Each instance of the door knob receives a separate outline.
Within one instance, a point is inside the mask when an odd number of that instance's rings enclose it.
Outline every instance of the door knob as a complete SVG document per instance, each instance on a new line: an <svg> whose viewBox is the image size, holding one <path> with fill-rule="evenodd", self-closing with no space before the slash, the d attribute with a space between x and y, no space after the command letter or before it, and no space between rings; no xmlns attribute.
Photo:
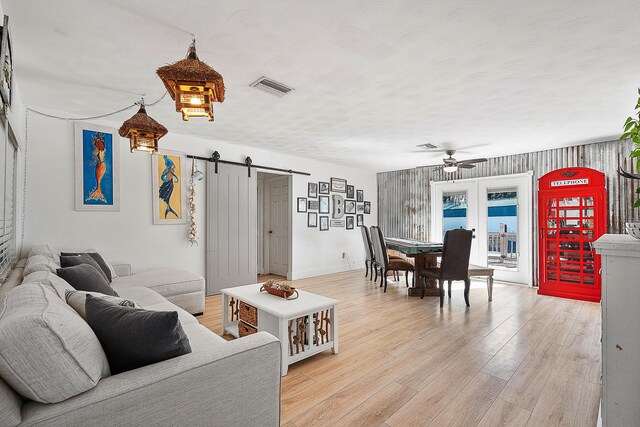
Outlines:
<svg viewBox="0 0 640 427"><path fill-rule="evenodd" d="M272 234L272 230L269 230L269 234Z"/></svg>

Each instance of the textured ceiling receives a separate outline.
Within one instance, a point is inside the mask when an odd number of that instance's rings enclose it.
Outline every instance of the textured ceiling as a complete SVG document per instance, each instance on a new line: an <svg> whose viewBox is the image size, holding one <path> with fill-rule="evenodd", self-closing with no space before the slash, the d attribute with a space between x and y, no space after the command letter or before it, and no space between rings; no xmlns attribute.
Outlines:
<svg viewBox="0 0 640 427"><path fill-rule="evenodd" d="M2 0L3 7L11 22L16 76L26 105L88 115L116 110L146 94L147 101L157 99L164 91L154 69L185 56L192 32L196 34L199 57L223 75L228 93L225 103L214 105L215 123L195 119L183 124L169 97L147 111L172 132L262 148L379 171L439 163L444 154L421 152L414 146L427 142L449 148L468 148L456 158L502 155L602 140L619 134L625 118L632 112L640 79L640 9L636 0L504 0L390 1L374 0L282 1L70 0L62 1ZM281 99L247 86L263 74L297 89ZM116 117L124 121L133 110Z"/></svg>

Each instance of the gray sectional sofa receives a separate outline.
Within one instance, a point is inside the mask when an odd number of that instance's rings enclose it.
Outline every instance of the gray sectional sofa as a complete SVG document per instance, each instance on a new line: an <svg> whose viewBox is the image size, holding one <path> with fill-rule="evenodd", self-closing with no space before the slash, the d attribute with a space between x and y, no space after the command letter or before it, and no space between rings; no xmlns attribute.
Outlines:
<svg viewBox="0 0 640 427"><path fill-rule="evenodd" d="M280 344L272 335L262 332L241 339L226 341L200 324L192 314L204 311L204 282L191 275L175 272L170 273L158 271L132 275L129 265L113 266L118 277L113 280L112 286L122 298L133 300L145 309L177 312L184 331L189 339L192 353L115 375L98 377L90 389L55 403L46 403L27 399L9 385L16 377L9 375L0 380L0 426L127 426L144 425L167 426L246 426L250 425L273 426L280 424ZM31 307L18 307L12 293L18 286L37 286L49 301L58 305L67 303L51 299L60 297L60 279L48 270L52 265L39 267L45 270L32 271L34 266L42 262L38 259L21 259L0 289L0 341L2 337L3 318ZM42 349L42 356L35 354L36 361L55 367L58 362L55 355L73 353L72 345L66 347L63 338L59 348ZM74 312L65 312L66 323L85 322ZM0 373L7 372L7 362L0 353ZM34 391L46 385L35 384ZM88 355L71 355L80 359ZM29 355L32 364L35 355ZM29 265L28 275L23 274Z"/></svg>

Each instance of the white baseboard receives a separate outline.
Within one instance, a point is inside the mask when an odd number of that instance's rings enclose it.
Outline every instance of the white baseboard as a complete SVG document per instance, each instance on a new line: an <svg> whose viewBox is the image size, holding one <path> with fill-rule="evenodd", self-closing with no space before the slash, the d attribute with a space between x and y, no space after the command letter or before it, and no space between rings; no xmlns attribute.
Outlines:
<svg viewBox="0 0 640 427"><path fill-rule="evenodd" d="M358 270L364 268L364 260L357 260L353 261L349 264L345 259L342 263L334 265L321 267L319 268L300 271L292 271L290 274L290 280L294 280L325 275L349 271L352 270Z"/></svg>

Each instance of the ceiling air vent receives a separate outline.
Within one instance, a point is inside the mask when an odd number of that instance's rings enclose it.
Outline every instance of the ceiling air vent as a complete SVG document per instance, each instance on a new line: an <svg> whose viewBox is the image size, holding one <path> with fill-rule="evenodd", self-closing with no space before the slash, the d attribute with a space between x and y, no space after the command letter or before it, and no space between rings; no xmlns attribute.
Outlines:
<svg viewBox="0 0 640 427"><path fill-rule="evenodd" d="M281 97L289 93L295 89L290 87L276 81L263 76L249 85L251 86L274 95Z"/></svg>
<svg viewBox="0 0 640 427"><path fill-rule="evenodd" d="M424 144L417 145L418 148L421 148L425 150L432 150L440 148L436 145L430 143L426 143Z"/></svg>

